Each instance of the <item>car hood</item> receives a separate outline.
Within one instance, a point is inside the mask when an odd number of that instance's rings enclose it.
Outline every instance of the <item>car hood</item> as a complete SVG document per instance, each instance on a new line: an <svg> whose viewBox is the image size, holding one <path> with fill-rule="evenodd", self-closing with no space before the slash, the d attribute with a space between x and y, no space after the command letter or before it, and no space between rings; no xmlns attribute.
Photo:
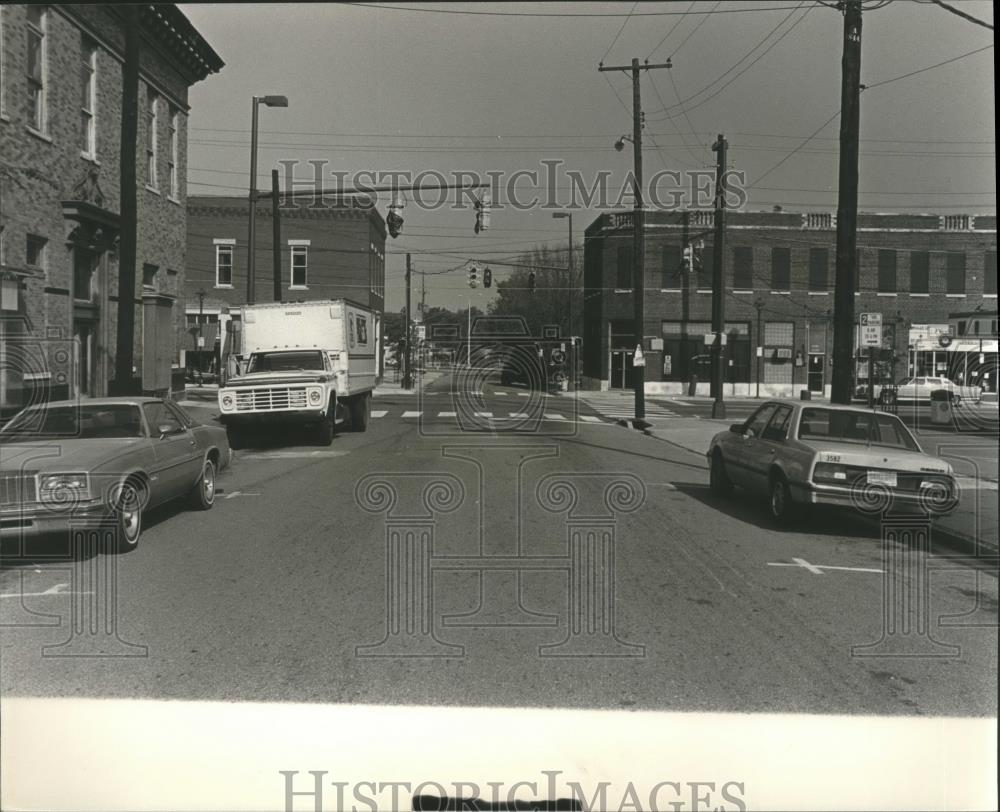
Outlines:
<svg viewBox="0 0 1000 812"><path fill-rule="evenodd" d="M229 379L226 389L243 386L300 384L325 382L331 377L328 373L316 371L287 371L279 373L271 372L252 373Z"/></svg>
<svg viewBox="0 0 1000 812"><path fill-rule="evenodd" d="M0 447L0 470L6 473L13 473L20 470L45 472L52 471L90 472L136 450L149 440L143 438L108 438L104 439L55 439L47 441L37 441L5 443Z"/></svg>
<svg viewBox="0 0 1000 812"><path fill-rule="evenodd" d="M910 451L873 445L869 447L861 444L831 442L815 443L807 441L799 441L804 445L816 452L818 461L833 461L847 465L880 469L884 468L917 473L951 473L951 466L943 460L921 452ZM827 460L830 455L840 457L836 460Z"/></svg>

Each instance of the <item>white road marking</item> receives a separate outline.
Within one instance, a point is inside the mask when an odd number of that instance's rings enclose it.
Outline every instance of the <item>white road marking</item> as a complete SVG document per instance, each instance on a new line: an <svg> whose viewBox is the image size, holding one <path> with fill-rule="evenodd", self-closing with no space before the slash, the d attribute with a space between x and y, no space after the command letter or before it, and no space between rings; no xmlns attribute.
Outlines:
<svg viewBox="0 0 1000 812"><path fill-rule="evenodd" d="M261 496L261 493L243 492L238 490L223 495L223 499L231 499L239 496L252 497Z"/></svg>
<svg viewBox="0 0 1000 812"><path fill-rule="evenodd" d="M315 450L313 451L265 451L248 453L244 455L244 459L295 459L329 457L343 456L351 452L346 451L322 450Z"/></svg>
<svg viewBox="0 0 1000 812"><path fill-rule="evenodd" d="M422 411L404 411L402 415L403 418L410 418L419 417L422 415Z"/></svg>
<svg viewBox="0 0 1000 812"><path fill-rule="evenodd" d="M527 413L519 412L512 412L508 414L511 418L522 419L527 419L530 417Z"/></svg>
<svg viewBox="0 0 1000 812"><path fill-rule="evenodd" d="M547 420L552 420L563 421L567 418L563 415L555 413L544 413L544 418Z"/></svg>
<svg viewBox="0 0 1000 812"><path fill-rule="evenodd" d="M474 416L477 417L489 418L493 418L493 412L474 412Z"/></svg>
<svg viewBox="0 0 1000 812"><path fill-rule="evenodd" d="M662 487L667 490L671 490L676 491L677 487L673 483L667 482L651 482L646 485Z"/></svg>
<svg viewBox="0 0 1000 812"><path fill-rule="evenodd" d="M518 396L525 397L530 397L530 393L528 392L517 392Z"/></svg>
<svg viewBox="0 0 1000 812"><path fill-rule="evenodd" d="M377 411L371 411L371 418L380 418L385 417L389 412L385 410L379 410Z"/></svg>
<svg viewBox="0 0 1000 812"><path fill-rule="evenodd" d="M974 477L956 476L956 482L961 489L972 490L998 491L998 483L994 481L983 479L978 479Z"/></svg>
<svg viewBox="0 0 1000 812"><path fill-rule="evenodd" d="M578 418L582 421L590 423L598 423L602 422L600 416L587 415L583 415Z"/></svg>
<svg viewBox="0 0 1000 812"><path fill-rule="evenodd" d="M0 593L0 598L12 598L33 597L59 595L87 595L94 594L94 591L73 592L68 589L71 584L65 583L59 583L48 589L41 592Z"/></svg>
<svg viewBox="0 0 1000 812"><path fill-rule="evenodd" d="M862 572L877 573L884 573L883 569L852 567L825 565L814 565L803 559L799 558L792 558L793 563L777 562L769 562L768 566L797 567L803 568L816 575L824 575L823 570L832 570Z"/></svg>
<svg viewBox="0 0 1000 812"><path fill-rule="evenodd" d="M502 391L495 391L494 394L498 396L505 396L509 394L508 392Z"/></svg>
<svg viewBox="0 0 1000 812"><path fill-rule="evenodd" d="M442 411L438 413L437 417L457 417L457 413L453 411Z"/></svg>

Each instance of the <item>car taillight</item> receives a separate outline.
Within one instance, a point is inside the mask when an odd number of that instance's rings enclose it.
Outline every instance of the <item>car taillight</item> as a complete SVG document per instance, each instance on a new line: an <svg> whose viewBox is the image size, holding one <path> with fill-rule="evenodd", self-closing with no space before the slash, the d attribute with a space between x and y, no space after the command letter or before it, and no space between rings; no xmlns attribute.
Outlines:
<svg viewBox="0 0 1000 812"><path fill-rule="evenodd" d="M841 482L846 483L848 480L848 472L846 466L830 463L818 463L815 467L813 474L813 480L820 481Z"/></svg>

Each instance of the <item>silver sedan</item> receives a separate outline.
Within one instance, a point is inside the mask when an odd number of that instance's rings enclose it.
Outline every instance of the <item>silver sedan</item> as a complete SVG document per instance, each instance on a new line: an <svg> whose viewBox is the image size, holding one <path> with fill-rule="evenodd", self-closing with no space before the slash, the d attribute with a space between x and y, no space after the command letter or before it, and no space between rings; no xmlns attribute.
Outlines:
<svg viewBox="0 0 1000 812"><path fill-rule="evenodd" d="M952 512L958 504L958 491L952 467L947 462L923 452L916 440L897 416L855 407L774 401L763 404L744 422L714 436L707 451L712 491L719 495L729 495L735 485L766 496L770 515L777 524L789 523L799 505L835 505L877 515L891 509L919 510L934 518Z"/></svg>

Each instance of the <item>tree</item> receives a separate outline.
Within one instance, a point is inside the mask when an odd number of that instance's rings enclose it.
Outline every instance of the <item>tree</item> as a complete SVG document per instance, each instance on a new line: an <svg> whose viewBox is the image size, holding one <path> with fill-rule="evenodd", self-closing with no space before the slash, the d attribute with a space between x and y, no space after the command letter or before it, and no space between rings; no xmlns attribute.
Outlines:
<svg viewBox="0 0 1000 812"><path fill-rule="evenodd" d="M582 276L580 258L582 250L574 246L574 271L567 268L568 252L566 248L554 249L546 245L537 247L519 258L517 264L505 279L496 283L498 297L490 304L491 315L517 315L525 318L533 335L540 335L545 324L558 324L562 334L580 335L582 330ZM534 292L529 291L529 276L532 272L536 275Z"/></svg>

